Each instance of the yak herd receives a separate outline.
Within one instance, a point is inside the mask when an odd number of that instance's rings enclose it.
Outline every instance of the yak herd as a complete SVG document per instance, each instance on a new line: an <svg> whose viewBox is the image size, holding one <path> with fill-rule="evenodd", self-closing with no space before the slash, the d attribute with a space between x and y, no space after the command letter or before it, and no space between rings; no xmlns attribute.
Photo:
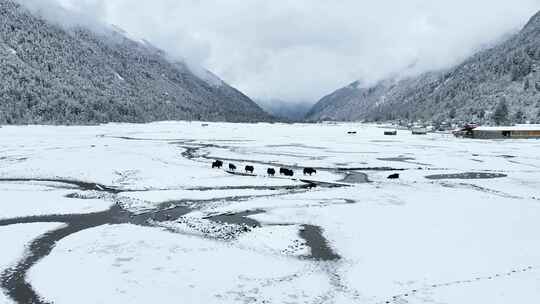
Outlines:
<svg viewBox="0 0 540 304"><path fill-rule="evenodd" d="M289 177L293 177L295 172L291 169L285 168L280 168L279 171L280 175L288 176ZM214 169L216 168L221 169L224 165L223 161L219 160L215 160L212 164L212 168ZM303 173L305 175L310 175L317 174L317 170L313 168L304 168ZM243 170L247 173L253 174L255 170L255 167L251 165L247 165ZM277 171L273 168L268 168L267 171L268 176L275 176ZM233 172L234 172L238 169L235 164L230 163L229 166L229 170Z"/></svg>
<svg viewBox="0 0 540 304"><path fill-rule="evenodd" d="M279 171L280 175L283 175L289 177L293 177L295 172L291 169L285 168L280 168ZM313 174L317 174L317 170L313 168L303 168L303 174L312 176ZM212 164L212 168L214 169L216 168L221 169L224 165L223 161L219 160L215 160ZM255 167L251 165L246 165L244 169L245 173L253 174L255 170ZM267 168L267 175L272 177L276 175L276 170L273 168ZM393 180L400 179L400 174L395 173L388 176L388 179ZM237 170L237 166L231 163L229 165L229 171L234 172Z"/></svg>

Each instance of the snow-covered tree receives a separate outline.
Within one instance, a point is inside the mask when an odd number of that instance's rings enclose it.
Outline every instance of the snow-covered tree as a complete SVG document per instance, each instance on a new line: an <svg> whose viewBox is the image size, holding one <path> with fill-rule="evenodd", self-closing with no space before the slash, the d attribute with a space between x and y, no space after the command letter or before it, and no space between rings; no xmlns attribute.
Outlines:
<svg viewBox="0 0 540 304"><path fill-rule="evenodd" d="M506 100L502 99L498 104L494 111L492 119L497 125L501 125L507 123L508 121L509 111L508 106L506 102Z"/></svg>

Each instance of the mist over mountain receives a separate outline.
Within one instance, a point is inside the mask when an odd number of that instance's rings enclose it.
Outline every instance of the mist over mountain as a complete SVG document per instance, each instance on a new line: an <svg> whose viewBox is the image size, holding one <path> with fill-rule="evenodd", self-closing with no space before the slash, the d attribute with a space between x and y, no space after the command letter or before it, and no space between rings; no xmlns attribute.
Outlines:
<svg viewBox="0 0 540 304"><path fill-rule="evenodd" d="M90 29L84 24L52 21L46 17L42 8L28 7L12 0L0 0L0 99L0 123L16 124L35 123L57 123L78 124L112 122L143 122L159 120L259 121L272 119L245 95L225 83L211 73L201 68L195 69L182 61L174 60L162 51L145 41L133 41L123 31L104 26Z"/></svg>
<svg viewBox="0 0 540 304"><path fill-rule="evenodd" d="M501 103L507 103L511 115L516 117L515 121L540 121L540 13L536 13L520 32L491 48L479 52L458 65L445 70L428 72L414 77L395 77L381 81L374 85L365 85L359 81L338 90L321 99L310 111L306 118L310 120L364 120L369 121L403 119L417 120L417 119L438 121L451 119L467 121L492 122L494 109Z"/></svg>
<svg viewBox="0 0 540 304"><path fill-rule="evenodd" d="M267 112L273 116L277 118L293 121L303 121L308 111L312 108L313 104L308 102L302 101L288 101L277 99L260 99L254 101Z"/></svg>

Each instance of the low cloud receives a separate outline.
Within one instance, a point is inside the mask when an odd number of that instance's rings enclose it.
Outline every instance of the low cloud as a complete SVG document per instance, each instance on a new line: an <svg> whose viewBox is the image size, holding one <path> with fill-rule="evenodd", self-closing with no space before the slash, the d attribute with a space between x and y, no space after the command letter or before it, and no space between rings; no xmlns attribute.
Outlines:
<svg viewBox="0 0 540 304"><path fill-rule="evenodd" d="M361 80L368 84L401 72L415 73L446 67L459 62L477 50L519 30L540 7L540 0L522 0L518 2L505 0L463 0L443 1L421 0L381 0L373 1L345 0L337 1L315 0L279 1L255 0L163 0L143 1L121 0L56 0L66 6L92 15L100 20L117 25L136 36L143 37L174 56L185 58L191 63L204 66L252 97L261 99L308 100L314 102L324 95L355 80Z"/></svg>
<svg viewBox="0 0 540 304"><path fill-rule="evenodd" d="M89 28L96 32L108 32L110 28L106 19L106 9L103 1L91 0L83 0L75 6L70 5L71 0L13 0L23 5L33 13L59 25L67 28L78 26Z"/></svg>

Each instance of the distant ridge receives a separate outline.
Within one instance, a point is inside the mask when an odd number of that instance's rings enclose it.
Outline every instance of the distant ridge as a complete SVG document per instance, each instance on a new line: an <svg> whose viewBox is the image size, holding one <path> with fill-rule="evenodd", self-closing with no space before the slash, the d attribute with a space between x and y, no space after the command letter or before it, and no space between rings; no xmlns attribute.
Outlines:
<svg viewBox="0 0 540 304"><path fill-rule="evenodd" d="M277 99L267 99L265 100L256 100L255 102L262 108L276 118L284 121L295 122L303 121L306 114L311 108L311 104L307 102L297 101L288 101Z"/></svg>

